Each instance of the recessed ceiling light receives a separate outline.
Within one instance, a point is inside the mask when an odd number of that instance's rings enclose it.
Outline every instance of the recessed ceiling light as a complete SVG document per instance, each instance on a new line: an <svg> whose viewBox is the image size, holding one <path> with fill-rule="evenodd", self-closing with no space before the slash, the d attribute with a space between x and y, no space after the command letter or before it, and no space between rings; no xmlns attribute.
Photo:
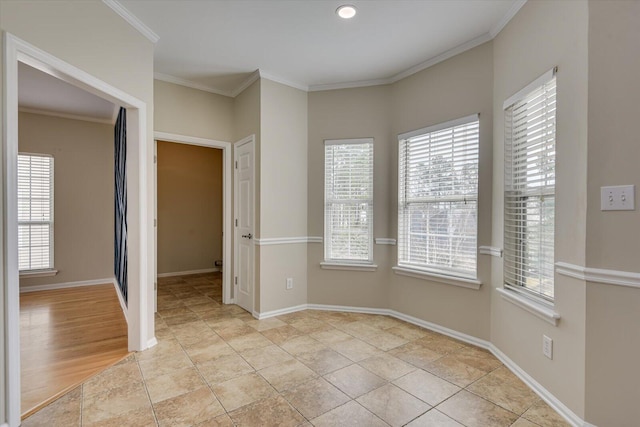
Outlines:
<svg viewBox="0 0 640 427"><path fill-rule="evenodd" d="M343 5L339 7L338 7L336 11L337 15L341 18L345 19L349 19L353 18L356 14L356 10L355 6L349 5Z"/></svg>

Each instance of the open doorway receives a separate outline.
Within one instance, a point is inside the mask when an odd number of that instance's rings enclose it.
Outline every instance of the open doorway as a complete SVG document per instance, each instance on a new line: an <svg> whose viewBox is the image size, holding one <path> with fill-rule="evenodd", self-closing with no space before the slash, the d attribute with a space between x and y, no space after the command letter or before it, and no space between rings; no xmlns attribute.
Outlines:
<svg viewBox="0 0 640 427"><path fill-rule="evenodd" d="M231 195L231 181L232 163L231 144L226 142L160 132L156 132L155 163L156 170L155 177L156 198L155 215L157 283L171 283L173 277L182 277L192 275L202 275L201 291L218 303L229 304L234 302L231 287ZM158 294L155 301L159 309L158 304Z"/></svg>
<svg viewBox="0 0 640 427"><path fill-rule="evenodd" d="M128 233L128 299L126 307L128 350L142 350L155 344L153 311L149 309L149 302L153 300L153 288L148 281L154 270L153 258L148 250L153 247L150 203L152 199L147 187L151 183L146 174L152 170L151 150L146 137L147 124L145 103L67 63L10 34L4 33L3 81L5 104L3 110L3 157L2 170L4 186L3 214L3 277L5 285L5 296L2 300L5 316L2 347L6 369L7 393L3 394L7 418L10 425L20 425L21 401L20 375L21 371L20 346L19 248L18 215L18 137L19 133L18 92L18 64L23 63L117 105L121 105L126 108L128 117L127 141L127 156L129 160L127 168L128 207L127 211Z"/></svg>

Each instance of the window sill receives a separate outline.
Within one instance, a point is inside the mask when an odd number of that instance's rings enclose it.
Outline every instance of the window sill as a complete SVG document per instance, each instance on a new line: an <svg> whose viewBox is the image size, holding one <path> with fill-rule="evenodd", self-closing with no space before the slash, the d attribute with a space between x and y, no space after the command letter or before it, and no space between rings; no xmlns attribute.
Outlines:
<svg viewBox="0 0 640 427"><path fill-rule="evenodd" d="M517 306L552 325L556 326L561 318L560 314L553 310L553 308L546 305L531 298L526 297L514 291L501 288L496 288L496 291L507 301Z"/></svg>
<svg viewBox="0 0 640 427"><path fill-rule="evenodd" d="M446 275L433 272L429 272L421 270L413 269L406 267L396 266L392 268L396 274L411 277L457 286L475 290L479 290L482 284L482 282L476 279L466 278Z"/></svg>
<svg viewBox="0 0 640 427"><path fill-rule="evenodd" d="M376 271L378 266L376 264L344 263L332 262L324 261L320 263L321 269L338 270L366 271Z"/></svg>
<svg viewBox="0 0 640 427"><path fill-rule="evenodd" d="M45 277L49 277L57 275L58 271L59 270L52 269L49 269L45 270L32 270L20 272L19 275L20 278L30 278Z"/></svg>

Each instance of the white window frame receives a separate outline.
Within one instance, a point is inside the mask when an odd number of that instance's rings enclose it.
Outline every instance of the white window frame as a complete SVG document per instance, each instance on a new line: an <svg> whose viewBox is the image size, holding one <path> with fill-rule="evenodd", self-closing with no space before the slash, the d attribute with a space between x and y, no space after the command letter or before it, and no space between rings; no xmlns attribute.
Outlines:
<svg viewBox="0 0 640 427"><path fill-rule="evenodd" d="M373 210L373 194L374 138L359 138L357 139L348 139L324 140L325 149L324 156L325 160L324 203L324 260L321 264L321 267L327 269L349 269L365 271L372 271L376 269L373 258L373 225L374 221ZM329 166L327 156L329 148L335 146L354 146L357 145L369 145L370 153L369 175L370 185L370 192L369 197L352 199L332 199L332 189L334 176L328 169ZM367 204L367 237L368 239L366 259L358 258L353 258L337 257L333 254L331 245L333 232L331 226L333 223L330 217L332 211L329 206L334 203L346 203Z"/></svg>
<svg viewBox="0 0 640 427"><path fill-rule="evenodd" d="M480 136L479 125L479 114L468 116L398 135L399 148L398 171L398 249L397 266L393 268L396 274L428 279L434 281L475 289L479 289L481 283L477 277L477 229L478 207L479 169L479 142ZM410 143L412 139L423 138L441 131L467 125L477 122L477 138L475 144L475 154L471 153L471 159L475 155L476 165L475 193L457 196L433 196L423 200L408 200L408 175L404 168L408 166L408 162L403 157L406 145ZM476 227L473 244L474 249L470 253L473 258L473 271L448 268L438 265L419 262L411 262L410 257L410 216L405 212L411 203L441 203L443 202L463 202L475 204L475 219Z"/></svg>
<svg viewBox="0 0 640 427"><path fill-rule="evenodd" d="M20 152L18 155L18 159L24 156L46 158L50 158L50 172L49 181L50 191L49 210L49 221L36 221L32 220L26 221L22 221L18 220L18 228L22 225L28 225L49 224L49 259L48 266L41 268L32 268L31 262L29 268L19 270L20 276L38 277L52 275L56 273L54 266L54 201L55 197L54 192L54 159L52 155L37 153L32 153ZM19 183L20 179L18 176L18 188L20 187ZM18 264L20 266L20 258ZM18 196L18 203L20 199Z"/></svg>
<svg viewBox="0 0 640 427"><path fill-rule="evenodd" d="M552 261L545 275L544 260L543 256L535 266L541 279L551 284L553 294L544 293L541 288L537 291L525 286L521 279L524 275L522 269L525 261L522 248L523 242L531 240L525 228L526 220L524 213L518 214L514 193L518 193L520 198L528 200L532 198L540 201L540 206L547 199L552 198L555 212L556 134L556 84L555 80L556 68L545 73L505 101L503 107L505 111L505 143L504 212L504 253L503 272L505 292L513 291L544 306L553 306L555 292L554 267L555 223L542 222L542 208L540 208L540 229L552 227L551 244ZM531 142L527 139L520 151L516 151L512 134L512 109L523 108L533 94L540 93L546 98L549 89L553 89L551 109L554 113L552 118L546 117L536 124L542 124L553 130L552 150L543 147L536 151L543 150L545 155L553 154L553 185L545 175L541 185L537 182L535 186L518 185L513 166L514 158L526 155L526 165L530 162ZM540 238L534 242L540 246L540 252L549 252L548 238L543 237L541 230ZM549 146L550 133L547 133L545 145ZM537 180L541 177L533 171Z"/></svg>

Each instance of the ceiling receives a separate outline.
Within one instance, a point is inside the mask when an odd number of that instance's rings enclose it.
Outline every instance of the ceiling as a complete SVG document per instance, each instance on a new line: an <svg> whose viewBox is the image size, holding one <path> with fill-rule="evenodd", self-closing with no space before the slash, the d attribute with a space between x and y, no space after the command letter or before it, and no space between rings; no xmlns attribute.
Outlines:
<svg viewBox="0 0 640 427"><path fill-rule="evenodd" d="M316 90L390 83L493 38L526 1L524 0L249 0L104 0L108 5L153 40L159 37L153 54L156 78L231 96L236 96L257 69L264 77L306 90ZM358 13L352 20L341 20L335 13L337 7L346 3L356 5Z"/></svg>
<svg viewBox="0 0 640 427"><path fill-rule="evenodd" d="M308 91L391 83L459 53L492 39L516 13L527 0L156 0L102 0L146 36L156 43L154 53L155 78L229 96L237 96L258 75ZM19 106L22 111L32 111L108 123L114 123L117 108L114 104L24 64L19 63ZM344 3L355 5L358 11L356 17L350 20L339 19L334 11Z"/></svg>
<svg viewBox="0 0 640 427"><path fill-rule="evenodd" d="M25 64L18 62L18 103L20 110L48 114L54 114L58 116L109 123L113 123L117 112L116 106L112 103Z"/></svg>

